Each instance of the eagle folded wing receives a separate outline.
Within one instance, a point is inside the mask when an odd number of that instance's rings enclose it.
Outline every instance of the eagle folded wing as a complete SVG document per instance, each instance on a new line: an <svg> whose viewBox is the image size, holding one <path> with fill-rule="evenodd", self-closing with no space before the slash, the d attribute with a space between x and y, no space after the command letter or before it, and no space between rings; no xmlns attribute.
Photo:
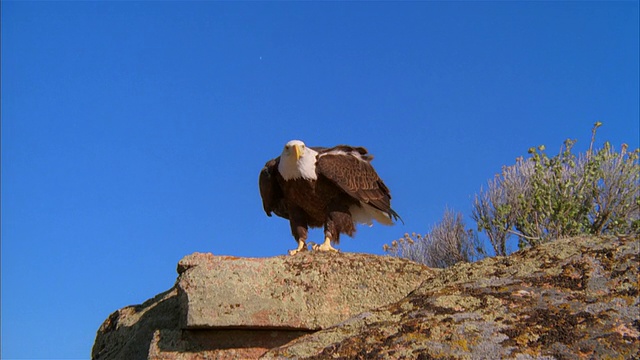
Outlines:
<svg viewBox="0 0 640 360"><path fill-rule="evenodd" d="M280 158L274 158L276 159L269 160L261 171L259 178L259 188L264 210L269 217L272 212L281 217L288 219L289 217L288 211L284 203L284 196L281 188L277 180L276 175L279 159Z"/></svg>
<svg viewBox="0 0 640 360"><path fill-rule="evenodd" d="M390 206L390 201L391 197L388 189L369 162L371 157L359 148L355 148L358 154L347 152L342 149L334 153L328 152L319 155L316 165L318 173L332 181L350 196L379 210L391 215L395 214Z"/></svg>

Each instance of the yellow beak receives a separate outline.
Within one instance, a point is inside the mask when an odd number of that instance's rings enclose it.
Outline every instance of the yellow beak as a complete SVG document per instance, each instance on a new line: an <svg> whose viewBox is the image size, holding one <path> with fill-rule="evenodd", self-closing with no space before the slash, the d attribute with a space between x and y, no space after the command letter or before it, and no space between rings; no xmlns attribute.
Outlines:
<svg viewBox="0 0 640 360"><path fill-rule="evenodd" d="M296 158L296 161L299 160L302 155L303 150L300 145L294 145L294 150Z"/></svg>

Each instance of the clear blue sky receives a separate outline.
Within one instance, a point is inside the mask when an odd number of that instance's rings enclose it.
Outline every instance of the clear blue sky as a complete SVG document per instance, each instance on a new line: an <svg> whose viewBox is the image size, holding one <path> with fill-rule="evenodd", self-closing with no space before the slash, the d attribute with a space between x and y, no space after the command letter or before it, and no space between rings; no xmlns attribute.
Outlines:
<svg viewBox="0 0 640 360"><path fill-rule="evenodd" d="M603 121L598 140L639 147L639 43L638 1L615 2L141 2L2 2L2 359L88 359L98 326L114 310L144 301L174 285L176 262L195 251L251 257L279 256L295 246L286 221L264 215L257 187L258 173L267 159L277 156L287 140L300 139L311 145L353 144L367 147L375 156L374 165L392 191L394 208L402 215L406 225L360 227L356 239L343 238L342 251L382 254L382 245L409 232L426 232L448 206L469 216L472 197L486 181L532 146L544 144L553 152L567 138L578 138L578 150L586 150L593 122ZM311 232L311 240L321 241L321 230Z"/></svg>

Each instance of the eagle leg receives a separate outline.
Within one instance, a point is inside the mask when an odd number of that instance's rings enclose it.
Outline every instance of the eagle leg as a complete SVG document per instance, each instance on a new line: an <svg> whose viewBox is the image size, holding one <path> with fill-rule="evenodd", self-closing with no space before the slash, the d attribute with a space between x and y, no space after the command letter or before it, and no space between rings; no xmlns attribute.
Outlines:
<svg viewBox="0 0 640 360"><path fill-rule="evenodd" d="M301 238L297 240L298 244L298 248L294 249L288 251L289 255L293 256L294 255L301 251L305 251L307 250L305 240L302 238Z"/></svg>
<svg viewBox="0 0 640 360"><path fill-rule="evenodd" d="M311 248L315 251L330 251L336 252L340 251L336 249L331 246L331 241L330 237L326 236L325 239L324 243L320 245L314 244Z"/></svg>

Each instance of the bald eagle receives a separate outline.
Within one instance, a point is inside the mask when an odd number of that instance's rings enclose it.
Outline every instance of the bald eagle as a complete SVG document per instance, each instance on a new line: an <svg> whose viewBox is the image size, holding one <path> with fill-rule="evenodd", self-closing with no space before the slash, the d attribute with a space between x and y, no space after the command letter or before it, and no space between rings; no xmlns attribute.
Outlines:
<svg viewBox="0 0 640 360"><path fill-rule="evenodd" d="M292 140L287 143L279 157L269 160L260 172L259 185L264 210L269 217L274 213L278 216L289 220L292 234L298 245L296 249L290 250L288 254L293 255L306 248L308 228L324 227L325 240L322 245L314 245L312 249L322 251L337 251L330 243L338 244L342 233L352 237L356 230L356 223L372 224L373 220L386 225L392 225L395 220L402 221L397 213L390 206L390 191L375 171L371 164L372 157L364 147L340 145L331 148L317 147L307 147L302 141Z"/></svg>

